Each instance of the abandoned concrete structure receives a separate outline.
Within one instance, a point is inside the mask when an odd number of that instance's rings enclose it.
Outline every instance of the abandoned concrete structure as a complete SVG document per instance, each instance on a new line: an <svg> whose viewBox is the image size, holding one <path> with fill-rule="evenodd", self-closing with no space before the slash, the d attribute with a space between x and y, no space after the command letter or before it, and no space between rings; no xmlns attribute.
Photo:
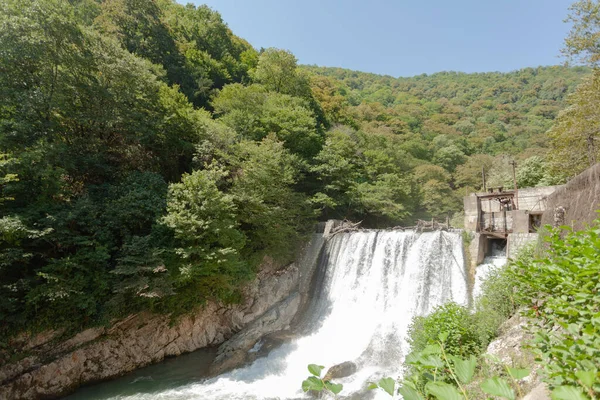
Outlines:
<svg viewBox="0 0 600 400"><path fill-rule="evenodd" d="M537 239L537 230L540 226L542 215L546 209L548 197L562 186L549 186L547 187L521 188L517 190L504 190L504 188L491 188L486 192L473 193L464 198L465 222L465 230L472 232L474 236L470 246L471 261L474 266L480 264L491 249L491 244L495 241L501 241L506 244L507 256L515 255L519 248L529 242Z"/></svg>

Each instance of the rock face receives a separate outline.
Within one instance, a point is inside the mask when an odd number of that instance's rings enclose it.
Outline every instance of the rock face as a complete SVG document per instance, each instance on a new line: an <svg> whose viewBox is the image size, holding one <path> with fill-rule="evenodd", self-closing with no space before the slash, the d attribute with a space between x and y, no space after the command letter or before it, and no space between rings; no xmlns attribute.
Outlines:
<svg viewBox="0 0 600 400"><path fill-rule="evenodd" d="M527 320L517 314L504 323L501 328L501 335L489 344L486 352L496 357L504 364L509 366L528 367L531 371L529 375L520 382L523 393L528 393L522 400L550 400L550 395L547 386L542 382L538 373L539 368L535 363L533 354L526 349L527 343L533 339L532 334L526 331Z"/></svg>
<svg viewBox="0 0 600 400"><path fill-rule="evenodd" d="M24 336L15 340L13 346L28 355L19 361L3 365L0 369L0 399L48 399L67 394L83 384L112 378L161 360L170 356L175 356L209 346L218 345L233 337L229 345L220 353L223 360L235 354L228 350L252 347L258 339L268 333L285 329L296 314L302 299L300 288L302 282L309 281L316 267L305 261L307 257L316 261L317 256L305 255L301 261L280 270L266 259L257 278L244 289L244 303L228 306L211 303L179 319L173 324L168 316L143 313L132 315L113 324L108 328L95 328L86 330L65 341L56 344L55 340L62 332L46 332L32 338ZM316 235L308 246L309 252L319 252L323 243L321 235ZM234 360L227 362L227 367L235 366ZM246 328L245 333L237 333Z"/></svg>
<svg viewBox="0 0 600 400"><path fill-rule="evenodd" d="M315 234L301 257L297 262L299 270L302 271L294 282L296 286L289 296L278 302L244 329L235 335L221 346L211 368L211 374L216 375L254 360L259 355L263 354L258 351L250 352L266 335L272 339L275 337L274 333L288 331L296 320L304 311L308 301L311 285L318 263L319 256L324 242L323 234ZM269 350L275 346L276 340L269 340ZM278 341L279 345L283 341Z"/></svg>

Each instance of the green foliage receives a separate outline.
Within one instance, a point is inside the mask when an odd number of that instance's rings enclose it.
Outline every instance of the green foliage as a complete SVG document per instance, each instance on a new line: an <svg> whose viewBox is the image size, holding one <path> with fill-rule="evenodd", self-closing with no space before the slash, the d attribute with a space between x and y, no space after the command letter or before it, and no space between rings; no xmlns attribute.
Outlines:
<svg viewBox="0 0 600 400"><path fill-rule="evenodd" d="M595 225L583 231L577 232L554 230L548 237L549 244L548 257L528 262L517 262L514 267L514 279L519 283L518 294L522 302L528 306L528 315L536 319L541 327L536 332L535 347L540 362L544 367L546 378L551 387L557 387L554 398L566 398L572 394L574 398L595 398L600 392L600 374L598 370L600 363L600 315L597 308L599 298L600 278L598 267L600 260L600 229ZM584 394L575 395L581 388Z"/></svg>
<svg viewBox="0 0 600 400"><path fill-rule="evenodd" d="M481 385L481 389L486 393L490 395L507 399L511 400L515 400L515 395L514 391L505 380L497 377L486 379Z"/></svg>
<svg viewBox="0 0 600 400"><path fill-rule="evenodd" d="M4 190L4 186L8 183L18 181L18 175L10 173L5 173L6 167L13 163L15 161L10 158L5 154L0 154L0 170L4 175L0 175L0 205L7 200L13 200L13 198L4 196L2 194Z"/></svg>
<svg viewBox="0 0 600 400"><path fill-rule="evenodd" d="M246 254L264 254L284 262L292 261L302 237L312 225L314 214L305 195L294 190L295 186L300 178L300 172L303 165L301 159L285 149L285 144L276 140L275 136L269 136L259 143L247 142L243 141L235 146L232 166L234 175L230 192L237 207L237 218L243 229L247 238Z"/></svg>
<svg viewBox="0 0 600 400"><path fill-rule="evenodd" d="M569 9L570 13L566 21L572 23L571 29L566 39L562 53L570 59L575 61L579 61L594 67L598 66L600 59L600 54L597 43L600 38L600 4L593 0L581 0L573 3Z"/></svg>
<svg viewBox="0 0 600 400"><path fill-rule="evenodd" d="M308 159L320 151L322 138L317 129L317 123L313 113L304 99L276 92L272 93L267 91L264 87L256 85L244 86L234 83L223 88L213 100L212 105L222 121L236 132L242 138L259 141L271 134L275 134L279 140L285 143L287 149Z"/></svg>
<svg viewBox="0 0 600 400"><path fill-rule="evenodd" d="M515 298L516 294L514 292L516 283L509 267L501 267L490 272L482 286L481 295L475 301L474 326L483 349L498 335L501 324L517 312L519 304Z"/></svg>
<svg viewBox="0 0 600 400"><path fill-rule="evenodd" d="M322 208L324 215L353 219L362 218L374 225L407 222L414 213L418 197L414 181L406 173L412 165L410 157L402 150L398 148L394 137L369 135L347 129L338 128L327 133L325 145L315 159L317 163L310 168L319 181L321 190L313 196L313 203Z"/></svg>
<svg viewBox="0 0 600 400"><path fill-rule="evenodd" d="M307 79L297 70L297 59L291 52L274 48L270 48L265 50L260 54L257 67L253 75L254 81L265 86L267 90L279 93L302 97L308 95L310 92Z"/></svg>
<svg viewBox="0 0 600 400"><path fill-rule="evenodd" d="M550 153L550 167L553 174L563 180L578 174L591 165L595 164L600 154L598 131L599 127L598 110L600 87L600 72L594 71L593 75L586 78L573 95L568 98L570 106L560 113L553 126L548 132L553 149Z"/></svg>
<svg viewBox="0 0 600 400"><path fill-rule="evenodd" d="M225 175L221 170L209 169L182 176L182 182L170 185L167 201L167 213L161 222L173 230L176 242L175 252L180 260L179 279L184 285L197 286L199 291L226 298L236 289L235 283L247 274L247 269L240 257L240 250L244 247L245 237L238 227L236 216L237 209L232 196L221 192L217 185Z"/></svg>
<svg viewBox="0 0 600 400"><path fill-rule="evenodd" d="M448 303L434 309L433 312L425 317L415 317L408 330L409 342L411 346L411 351L417 354L429 346L436 343L440 332L448 332L448 336L444 342L445 350L449 355L463 357L473 354L478 354L481 348L481 343L476 332L473 318L468 309L455 303Z"/></svg>
<svg viewBox="0 0 600 400"><path fill-rule="evenodd" d="M392 397L399 393L406 400L423 400L427 399L450 400L468 400L471 396L466 387L473 381L477 367L477 360L474 355L464 358L448 354L445 344L449 337L448 331L443 331L438 336L436 343L428 345L418 352L413 351L406 359L406 363L409 368L409 373L397 384L392 378L383 378L377 383L369 382L368 389L382 389ZM510 400L516 400L514 388L520 392L517 380L522 379L529 375L529 370L523 369L516 369L505 366L510 383L504 378L496 376L487 379L480 384L481 390L490 395Z"/></svg>
<svg viewBox="0 0 600 400"><path fill-rule="evenodd" d="M328 380L321 378L322 371L326 367L314 364L308 364L308 370L311 375L307 379L302 382L302 389L304 392L323 393L334 396L336 399L338 394L343 390L343 385L334 383Z"/></svg>
<svg viewBox="0 0 600 400"><path fill-rule="evenodd" d="M311 97L301 98L266 91L258 142L273 132L285 142L237 147L226 125L213 121L209 112L193 106L206 105L213 91L227 84L249 80L248 72L258 66L258 54L249 44L233 35L217 13L206 7L182 6L173 2L121 0L64 2L55 0L3 1L0 14L0 95L1 197L3 201L0 279L2 334L12 334L24 329L66 327L75 330L143 309L182 313L213 297L232 302L239 299L237 290L266 252L288 261L313 217L304 195L295 190L305 166L282 149L284 145L307 157L320 151L320 133L310 105ZM205 167L217 157L222 167ZM205 154L197 150L202 147L213 150Z"/></svg>

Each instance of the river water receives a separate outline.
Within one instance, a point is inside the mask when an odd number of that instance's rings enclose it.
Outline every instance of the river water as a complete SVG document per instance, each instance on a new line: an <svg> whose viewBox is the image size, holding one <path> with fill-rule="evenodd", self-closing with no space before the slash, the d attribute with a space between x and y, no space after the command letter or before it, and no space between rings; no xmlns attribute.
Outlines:
<svg viewBox="0 0 600 400"><path fill-rule="evenodd" d="M408 351L406 332L413 316L426 314L436 306L451 300L466 305L469 300L467 275L465 271L461 236L459 232L436 232L422 233L374 230L339 234L330 239L324 249L319 288L307 313L303 331L290 341L249 365L210 379L202 378L210 354L199 352L169 360L116 380L82 389L68 399L186 400L191 399L224 400L251 399L261 400L306 398L301 389L301 383L308 375L307 364L314 363L328 367L351 360L357 365L357 372L349 377L335 380L345 385L341 398L363 399L372 398L390 398L382 393L365 391L366 382L385 376L397 377L401 375L402 360Z"/></svg>

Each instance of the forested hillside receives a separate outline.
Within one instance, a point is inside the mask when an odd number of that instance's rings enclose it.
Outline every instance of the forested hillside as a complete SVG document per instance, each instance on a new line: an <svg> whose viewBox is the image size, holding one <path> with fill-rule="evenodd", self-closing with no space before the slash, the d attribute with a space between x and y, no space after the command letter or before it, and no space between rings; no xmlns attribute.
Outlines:
<svg viewBox="0 0 600 400"><path fill-rule="evenodd" d="M293 53L275 49L257 50L231 32L218 13L206 7L182 6L170 0L5 0L0 5L0 240L0 335L8 335L25 328L69 327L74 330L140 310L182 313L211 298L236 302L240 285L251 278L265 254L283 263L289 261L317 219L351 218L372 226L410 224L417 218L444 218L460 210L463 193L479 187L482 167L488 171L492 183L502 184L509 180L507 161L517 159L519 185L551 184L566 177L546 173L547 132L569 95L588 72L585 68L545 67L514 72L477 74L446 73L398 79L331 68L299 67Z"/></svg>

